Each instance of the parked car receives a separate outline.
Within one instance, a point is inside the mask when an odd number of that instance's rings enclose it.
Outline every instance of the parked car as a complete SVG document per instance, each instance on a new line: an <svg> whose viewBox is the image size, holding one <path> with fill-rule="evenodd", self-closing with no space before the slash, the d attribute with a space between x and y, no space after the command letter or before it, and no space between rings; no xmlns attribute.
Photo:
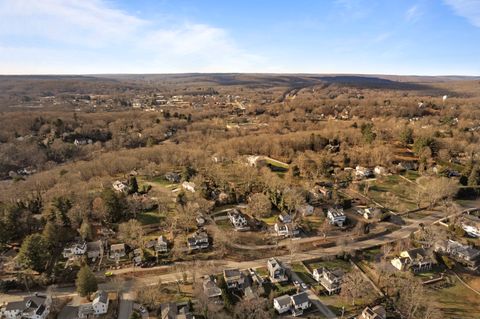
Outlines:
<svg viewBox="0 0 480 319"><path fill-rule="evenodd" d="M108 271L106 272L105 273L105 277L110 277L114 275L113 272L109 271Z"/></svg>

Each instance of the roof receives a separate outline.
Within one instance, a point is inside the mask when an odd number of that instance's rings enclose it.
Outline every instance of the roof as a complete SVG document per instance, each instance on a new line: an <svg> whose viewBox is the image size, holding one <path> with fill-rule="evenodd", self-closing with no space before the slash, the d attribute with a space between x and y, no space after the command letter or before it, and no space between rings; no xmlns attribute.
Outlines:
<svg viewBox="0 0 480 319"><path fill-rule="evenodd" d="M225 278L240 277L241 275L241 273L239 269L237 268L233 268L235 269L226 269L222 272L224 272L224 276Z"/></svg>
<svg viewBox="0 0 480 319"><path fill-rule="evenodd" d="M78 318L79 308L78 306L72 306L68 305L64 307L63 308L60 312L57 317L57 319L76 319Z"/></svg>
<svg viewBox="0 0 480 319"><path fill-rule="evenodd" d="M274 302L276 301L279 305L281 307L289 306L291 302L291 299L289 295L284 295L276 298L274 298Z"/></svg>
<svg viewBox="0 0 480 319"><path fill-rule="evenodd" d="M301 292L292 296L291 297L292 301L294 305L298 305L305 304L303 303L309 302L308 294L305 292Z"/></svg>
<svg viewBox="0 0 480 319"><path fill-rule="evenodd" d="M94 302L97 300L99 300L96 302L100 302L106 304L108 301L108 293L102 290L98 290L100 291L97 291Z"/></svg>
<svg viewBox="0 0 480 319"><path fill-rule="evenodd" d="M87 243L87 251L94 251L101 250L102 243L99 239L98 241L90 242Z"/></svg>
<svg viewBox="0 0 480 319"><path fill-rule="evenodd" d="M114 251L121 250L125 250L125 244L123 243L119 243L121 244L112 244L111 246L111 250Z"/></svg>
<svg viewBox="0 0 480 319"><path fill-rule="evenodd" d="M21 311L26 308L25 301L19 301L15 302L10 302L6 305L5 310L8 311L15 310L19 310Z"/></svg>

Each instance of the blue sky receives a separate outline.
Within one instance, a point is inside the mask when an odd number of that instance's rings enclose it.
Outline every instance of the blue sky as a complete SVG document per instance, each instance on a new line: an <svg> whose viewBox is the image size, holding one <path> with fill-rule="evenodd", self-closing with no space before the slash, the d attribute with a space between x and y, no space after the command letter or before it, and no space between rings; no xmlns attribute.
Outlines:
<svg viewBox="0 0 480 319"><path fill-rule="evenodd" d="M53 0L0 0L0 74L74 74L120 73L229 72L322 73L415 74L424 75L480 75L480 0L264 0Z"/></svg>

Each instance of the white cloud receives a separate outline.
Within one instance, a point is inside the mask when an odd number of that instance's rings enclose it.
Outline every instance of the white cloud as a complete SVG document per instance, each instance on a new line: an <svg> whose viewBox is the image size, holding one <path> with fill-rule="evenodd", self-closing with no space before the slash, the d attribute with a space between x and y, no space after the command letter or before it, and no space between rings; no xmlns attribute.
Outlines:
<svg viewBox="0 0 480 319"><path fill-rule="evenodd" d="M406 11L405 16L406 21L410 22L414 22L418 20L422 15L422 13L418 5L413 5Z"/></svg>
<svg viewBox="0 0 480 319"><path fill-rule="evenodd" d="M456 14L467 19L471 24L477 27L480 27L480 1L476 0L444 0L445 3L451 7Z"/></svg>
<svg viewBox="0 0 480 319"><path fill-rule="evenodd" d="M47 72L64 73L172 72L217 71L254 71L264 59L239 48L226 30L205 24L188 22L163 23L143 19L114 7L108 2L101 0L0 0L0 71L4 73L43 73Z"/></svg>

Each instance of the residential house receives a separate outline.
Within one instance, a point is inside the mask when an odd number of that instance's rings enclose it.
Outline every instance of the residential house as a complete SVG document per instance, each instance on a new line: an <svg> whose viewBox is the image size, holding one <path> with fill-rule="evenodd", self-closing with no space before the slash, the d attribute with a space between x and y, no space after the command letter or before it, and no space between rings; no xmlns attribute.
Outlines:
<svg viewBox="0 0 480 319"><path fill-rule="evenodd" d="M411 270L414 272L419 272L429 270L431 269L434 263L433 259L429 255L425 249L421 248L417 248L410 250L401 252L399 257L393 259L391 262L394 267L401 271Z"/></svg>
<svg viewBox="0 0 480 319"><path fill-rule="evenodd" d="M376 166L374 169L374 174L378 176L384 176L388 174L388 169L384 167L380 166Z"/></svg>
<svg viewBox="0 0 480 319"><path fill-rule="evenodd" d="M93 143L92 139L80 138L76 138L74 141L74 145L76 146L80 146L84 145L91 144Z"/></svg>
<svg viewBox="0 0 480 319"><path fill-rule="evenodd" d="M82 319L94 317L106 314L108 312L109 302L108 293L102 290L96 292L93 300L91 303L81 304L78 308L78 318Z"/></svg>
<svg viewBox="0 0 480 319"><path fill-rule="evenodd" d="M386 311L384 307L380 305L378 305L372 308L368 307L367 307L363 310L361 315L358 319L386 319L387 316Z"/></svg>
<svg viewBox="0 0 480 319"><path fill-rule="evenodd" d="M341 269L330 270L324 267L322 268L314 269L312 274L315 280L321 284L327 291L329 295L331 295L339 292L341 288L342 279L344 274Z"/></svg>
<svg viewBox="0 0 480 319"><path fill-rule="evenodd" d="M87 251L87 245L86 241L81 243L75 243L71 245L68 247L64 248L62 254L64 258L73 258L78 257L84 255Z"/></svg>
<svg viewBox="0 0 480 319"><path fill-rule="evenodd" d="M208 235L205 231L201 230L200 230L196 232L191 236L187 238L187 240L188 248L191 250L195 250L207 248L209 247L209 240Z"/></svg>
<svg viewBox="0 0 480 319"><path fill-rule="evenodd" d="M330 207L327 212L327 217L330 223L331 224L338 225L336 226L342 227L344 223L346 220L346 216L344 213L342 208L338 208Z"/></svg>
<svg viewBox="0 0 480 319"><path fill-rule="evenodd" d="M314 211L314 207L311 205L306 204L298 208L297 211L299 213L303 216L310 216L312 215Z"/></svg>
<svg viewBox="0 0 480 319"><path fill-rule="evenodd" d="M206 276L204 279L203 284L203 288L205 295L209 298L214 298L222 296L222 291L217 285L216 280L212 277L214 276Z"/></svg>
<svg viewBox="0 0 480 319"><path fill-rule="evenodd" d="M369 207L371 208L367 208L363 209L363 213L362 215L365 219L370 220L368 219L378 218L382 215L382 211L380 208L374 207Z"/></svg>
<svg viewBox="0 0 480 319"><path fill-rule="evenodd" d="M168 243L164 237L162 235L158 237L154 247L156 253L167 253L168 251Z"/></svg>
<svg viewBox="0 0 480 319"><path fill-rule="evenodd" d="M233 210L228 212L228 216L233 226L236 231L241 231L248 230L251 228L248 226L248 222L246 218L242 213L235 209Z"/></svg>
<svg viewBox="0 0 480 319"><path fill-rule="evenodd" d="M88 242L87 245L87 257L90 259L94 259L98 258L103 255L104 251L104 246L102 241L100 240L93 242Z"/></svg>
<svg viewBox="0 0 480 319"><path fill-rule="evenodd" d="M311 303L309 299L308 294L308 293L304 291L291 296L292 304L292 314L293 316L297 316L302 315L304 311L311 307Z"/></svg>
<svg viewBox="0 0 480 319"><path fill-rule="evenodd" d="M190 312L188 305L189 304L183 303L185 304L179 304L172 302L168 303L165 303L160 305L160 314L159 318L164 319L192 319L194 318Z"/></svg>
<svg viewBox="0 0 480 319"><path fill-rule="evenodd" d="M52 301L51 296L36 293L32 296L24 297L23 301L11 302L7 303L3 311L3 315L7 319L46 319L50 312L50 308Z"/></svg>
<svg viewBox="0 0 480 319"><path fill-rule="evenodd" d="M121 243L119 244L112 244L110 247L110 254L109 254L111 259L118 259L123 257L126 255L126 251L125 244Z"/></svg>
<svg viewBox="0 0 480 319"><path fill-rule="evenodd" d="M292 222L292 216L289 214L285 213L281 213L278 217L279 220L284 223L287 224Z"/></svg>
<svg viewBox="0 0 480 319"><path fill-rule="evenodd" d="M290 311L291 305L291 299L289 295L283 295L279 297L273 299L273 305L275 310L280 314L286 313L286 312Z"/></svg>
<svg viewBox="0 0 480 319"><path fill-rule="evenodd" d="M182 184L182 186L184 189L193 193L195 192L195 185L196 187L195 183L191 182L184 181Z"/></svg>
<svg viewBox="0 0 480 319"><path fill-rule="evenodd" d="M288 276L287 275L286 270L279 261L275 258L270 258L267 262L267 266L269 274L270 279L272 283L279 282L283 282L288 280Z"/></svg>
<svg viewBox="0 0 480 319"><path fill-rule="evenodd" d="M307 292L301 292L292 296L286 295L281 296L273 299L273 304L274 308L279 314L283 314L290 311L293 316L298 316L302 315L305 310L311 307L311 303L308 297Z"/></svg>
<svg viewBox="0 0 480 319"><path fill-rule="evenodd" d="M464 230L468 235L472 237L479 238L480 236L480 218L476 217L476 216L467 214L463 216L461 225Z"/></svg>
<svg viewBox="0 0 480 319"><path fill-rule="evenodd" d="M277 223L274 226L274 230L277 236L284 237L295 237L299 235L300 234L300 230L296 227L291 224L287 224Z"/></svg>
<svg viewBox="0 0 480 319"><path fill-rule="evenodd" d="M223 272L224 279L226 283L228 289L242 289L244 285L245 279L243 273L237 268L233 268L235 269L225 269Z"/></svg>
<svg viewBox="0 0 480 319"><path fill-rule="evenodd" d="M476 269L480 267L480 250L460 243L456 241L450 240L444 241L439 241L434 244L434 251L438 253L446 254L457 261L473 269Z"/></svg>
<svg viewBox="0 0 480 319"><path fill-rule="evenodd" d="M123 192L124 193L128 192L128 185L124 182L116 180L112 185L114 189L115 190L119 192Z"/></svg>

